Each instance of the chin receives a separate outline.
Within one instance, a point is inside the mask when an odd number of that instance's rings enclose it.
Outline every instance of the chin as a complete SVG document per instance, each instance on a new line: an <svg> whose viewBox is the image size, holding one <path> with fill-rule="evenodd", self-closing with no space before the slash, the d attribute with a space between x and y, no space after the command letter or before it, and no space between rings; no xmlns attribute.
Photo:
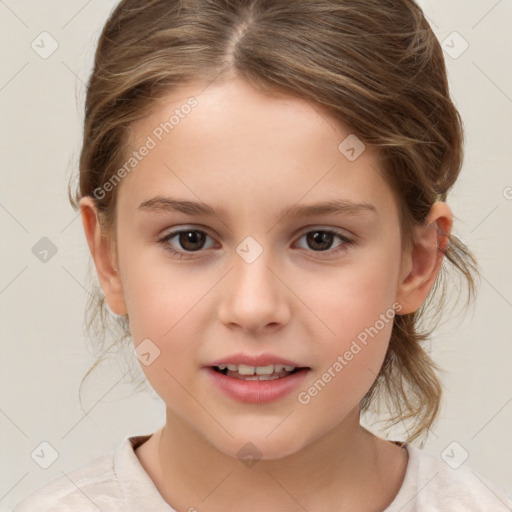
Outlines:
<svg viewBox="0 0 512 512"><path fill-rule="evenodd" d="M272 461L281 459L293 455L302 449L305 443L303 439L297 439L286 436L281 436L272 434L273 439L266 437L268 433L263 433L251 436L243 435L237 436L230 440L227 446L225 440L219 444L212 443L217 449L226 455L238 459L249 467L251 467L259 461Z"/></svg>

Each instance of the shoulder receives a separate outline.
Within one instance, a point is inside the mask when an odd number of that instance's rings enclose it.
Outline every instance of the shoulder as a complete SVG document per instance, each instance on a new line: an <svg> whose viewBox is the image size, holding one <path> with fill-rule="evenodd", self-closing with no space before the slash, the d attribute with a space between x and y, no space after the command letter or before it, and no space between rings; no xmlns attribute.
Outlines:
<svg viewBox="0 0 512 512"><path fill-rule="evenodd" d="M40 512L67 512L71 510L78 510L82 512L95 511L109 512L119 509L114 507L117 502L117 507L122 499L122 494L114 470L114 453L112 452L101 456L84 465L55 478L20 501L13 507L13 512L32 512L36 510Z"/></svg>
<svg viewBox="0 0 512 512"><path fill-rule="evenodd" d="M410 445L406 445L409 455L409 461L402 487L392 504L385 512L394 512L399 509L405 512L410 510L433 511L449 510L453 512L485 512L489 511L500 512L512 511L512 498L500 487L494 482L479 474L467 465L448 464L439 454L417 448Z"/></svg>

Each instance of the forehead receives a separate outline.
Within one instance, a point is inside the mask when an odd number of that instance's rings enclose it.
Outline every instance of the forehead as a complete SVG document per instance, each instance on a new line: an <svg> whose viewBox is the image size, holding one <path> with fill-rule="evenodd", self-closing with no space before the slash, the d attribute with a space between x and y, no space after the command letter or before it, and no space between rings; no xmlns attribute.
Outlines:
<svg viewBox="0 0 512 512"><path fill-rule="evenodd" d="M144 146L151 147L122 181L122 188L126 190L132 202L147 200L150 196L172 191L194 200L216 196L220 202L258 206L263 198L277 206L297 202L303 197L313 200L317 194L324 199L327 191L332 195L339 192L343 198L383 200L383 188L385 184L380 174L378 154L368 145L356 160L351 161L346 157L344 140L355 141L349 129L319 106L299 98L282 94L270 95L258 91L242 79L215 85L188 84L156 102L148 116L133 125L129 145L129 152L139 152Z"/></svg>
<svg viewBox="0 0 512 512"><path fill-rule="evenodd" d="M186 132L187 136L195 135L198 143L215 140L220 145L223 141L227 149L233 151L234 142L243 142L244 150L248 150L250 140L255 152L263 150L257 144L264 141L267 145L273 140L277 144L289 144L297 151L298 142L308 139L312 142L307 146L311 148L318 139L325 139L327 134L331 140L325 140L326 145L330 142L335 144L341 135L349 131L338 123L320 106L300 98L280 93L266 94L256 89L243 79L237 78L218 84L189 84L156 101L147 117L143 120L133 125L131 142L136 145L144 140L144 136L151 135L158 142L170 143L181 133Z"/></svg>

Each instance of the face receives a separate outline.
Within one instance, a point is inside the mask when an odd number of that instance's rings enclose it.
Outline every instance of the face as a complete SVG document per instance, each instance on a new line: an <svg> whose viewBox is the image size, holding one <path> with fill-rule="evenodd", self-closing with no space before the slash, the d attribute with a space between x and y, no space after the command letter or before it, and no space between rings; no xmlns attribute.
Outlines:
<svg viewBox="0 0 512 512"><path fill-rule="evenodd" d="M133 126L131 149L137 150L146 145L136 166L123 178L118 188L116 258L122 289L117 300L107 289L109 304L118 314L127 313L135 346L146 354L140 364L151 385L165 402L169 412L221 451L233 456L250 440L265 458L272 459L297 452L342 425L374 382L386 353L395 313L400 312L399 284L407 271L402 258L397 204L380 172L378 155L368 147L356 158L342 143L351 132L316 106L292 97L263 95L239 78L220 85L210 85L203 93L201 85L185 87L165 99L151 115ZM302 370L282 379L292 384L274 384L277 379L260 382L242 382L242 386L222 388L222 382L235 380L210 368L231 358L243 362L242 355L263 363L285 361ZM329 211L299 211L303 208L327 202L353 203L365 206ZM205 204L212 210L204 212L170 200ZM178 108L172 129L164 124Z"/></svg>

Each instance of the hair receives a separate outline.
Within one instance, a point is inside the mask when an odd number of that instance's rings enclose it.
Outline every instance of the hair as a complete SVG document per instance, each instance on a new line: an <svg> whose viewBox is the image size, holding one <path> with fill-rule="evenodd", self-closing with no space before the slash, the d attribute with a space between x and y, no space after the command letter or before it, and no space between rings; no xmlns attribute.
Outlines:
<svg viewBox="0 0 512 512"><path fill-rule="evenodd" d="M102 189L129 158L129 137L133 123L147 116L159 100L187 83L221 81L237 75L244 78L260 91L270 94L284 93L313 103L347 126L361 141L376 148L382 157L382 173L398 204L402 247L410 250L414 241L414 226L423 225L434 202L444 200L460 174L463 157L463 123L450 95L442 49L420 7L413 0L199 0L123 0L113 9L100 35L93 68L87 85L82 149L79 162L79 184L73 193L71 182L68 189L70 202L77 211L81 197L92 196L105 237L115 235L117 186L108 194L95 195L95 190ZM468 248L457 236L440 231L447 239L442 266L426 302L414 313L395 315L388 350L377 378L361 401L361 412L370 411L370 406L384 400L389 417L388 428L400 422L411 422L407 442L426 434L438 418L442 394L438 370L424 346L446 311L448 263L467 284L467 307L474 298L479 265ZM82 380L94 369L111 347L122 345L130 335L127 318L112 315L97 284L86 307L87 328L101 355ZM105 349L109 331L115 341ZM422 324L431 312L428 328Z"/></svg>

